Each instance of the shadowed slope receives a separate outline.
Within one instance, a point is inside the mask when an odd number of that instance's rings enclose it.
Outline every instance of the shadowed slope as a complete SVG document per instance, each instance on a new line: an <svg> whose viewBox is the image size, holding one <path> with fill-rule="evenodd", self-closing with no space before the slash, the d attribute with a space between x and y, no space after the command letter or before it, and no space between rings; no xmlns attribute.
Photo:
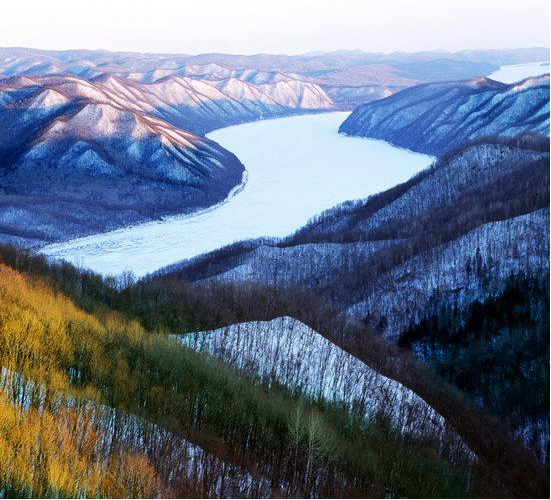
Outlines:
<svg viewBox="0 0 551 500"><path fill-rule="evenodd" d="M549 75L535 78L529 78L515 84L507 85L485 78L479 78L463 81L426 84L404 90L382 100L359 106L343 123L338 131L349 135L382 139L401 147L439 156L462 145L468 140L497 135L511 137L528 132L549 136Z"/></svg>

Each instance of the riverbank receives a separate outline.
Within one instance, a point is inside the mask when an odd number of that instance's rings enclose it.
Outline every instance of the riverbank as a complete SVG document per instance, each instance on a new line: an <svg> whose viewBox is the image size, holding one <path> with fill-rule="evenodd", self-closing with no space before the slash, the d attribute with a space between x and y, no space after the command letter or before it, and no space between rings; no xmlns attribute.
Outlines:
<svg viewBox="0 0 551 500"><path fill-rule="evenodd" d="M433 162L431 157L396 148L384 142L346 137L338 134L337 129L348 113L336 112L261 121L220 129L207 136L234 153L245 166L247 177L246 185L230 199L214 208L186 216L177 216L44 247L43 253L52 257L61 258L104 274L119 274L128 270L141 276L178 261L196 256L236 241L264 236L286 236L302 226L313 216L344 201L366 197L404 181Z"/></svg>

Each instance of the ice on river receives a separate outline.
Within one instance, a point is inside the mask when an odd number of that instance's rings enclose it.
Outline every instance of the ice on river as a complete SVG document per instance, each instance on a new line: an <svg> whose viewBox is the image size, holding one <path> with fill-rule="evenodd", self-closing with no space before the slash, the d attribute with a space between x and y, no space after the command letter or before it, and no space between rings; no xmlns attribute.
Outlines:
<svg viewBox="0 0 551 500"><path fill-rule="evenodd" d="M544 74L549 73L550 69L549 62L536 62L503 66L498 70L488 76L490 78L505 83L513 83L531 76L538 76Z"/></svg>
<svg viewBox="0 0 551 500"><path fill-rule="evenodd" d="M348 137L338 134L338 128L348 113L334 112L261 121L224 128L211 133L207 136L237 155L245 166L247 178L245 185L224 203L196 214L173 217L45 247L43 253L104 274L118 274L129 270L141 276L178 261L196 256L239 240L265 236L285 236L305 224L312 216L343 201L365 197L403 182L433 162L431 157L394 147L382 141Z"/></svg>

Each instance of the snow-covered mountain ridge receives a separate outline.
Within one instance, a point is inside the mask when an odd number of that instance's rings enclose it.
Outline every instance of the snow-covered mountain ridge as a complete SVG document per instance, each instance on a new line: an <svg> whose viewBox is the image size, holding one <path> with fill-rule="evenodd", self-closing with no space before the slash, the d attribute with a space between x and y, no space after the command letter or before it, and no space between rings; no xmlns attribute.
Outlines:
<svg viewBox="0 0 551 500"><path fill-rule="evenodd" d="M425 84L404 90L382 100L365 104L356 108L340 127L339 132L351 135L381 139L402 147L439 156L462 145L467 141L487 136L514 136L528 132L549 136L549 74L508 85L485 78L476 78L463 81Z"/></svg>
<svg viewBox="0 0 551 500"><path fill-rule="evenodd" d="M267 83L255 84L232 77L219 80L204 80L178 76L167 76L153 83L142 83L129 79L107 74L103 74L91 80L69 75L60 75L36 77L18 76L0 81L4 88L23 89L38 86L75 97L92 98L97 102L114 103L130 110L149 114L165 120L177 127L202 135L211 130L236 123L311 111L333 109L333 103L317 85L295 80L283 80Z"/></svg>
<svg viewBox="0 0 551 500"><path fill-rule="evenodd" d="M241 180L244 168L236 157L210 140L185 131L156 116L152 105L142 100L129 88L123 87L111 90L109 84L94 83L75 77L55 77L35 78L20 77L0 82L0 185L4 194L0 208L0 231L15 241L49 241L106 229L171 213L184 212L211 205L223 199Z"/></svg>

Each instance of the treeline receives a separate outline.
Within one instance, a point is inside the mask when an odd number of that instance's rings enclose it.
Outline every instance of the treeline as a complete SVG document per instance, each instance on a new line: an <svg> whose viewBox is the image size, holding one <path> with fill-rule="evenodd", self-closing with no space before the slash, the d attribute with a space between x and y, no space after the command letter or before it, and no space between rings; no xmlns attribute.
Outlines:
<svg viewBox="0 0 551 500"><path fill-rule="evenodd" d="M95 358L102 363L113 358L112 348L123 346L129 370L118 388L130 392L122 396L126 410L153 420L163 415L162 422L173 430L206 438L197 442L208 451L208 445L215 443L216 456L230 455L232 464L254 464L266 478L277 478L276 485L291 474L294 495L309 496L383 495L390 493L372 490L373 485L381 485L393 492L396 480L410 482L412 475L417 478L411 491L398 493L405 496L465 495L457 490L436 493L436 489L452 487L449 479L457 474L439 471L429 479L424 465L413 472L411 459L398 458L408 468L396 474L396 439L383 432L375 445L355 427L366 430L365 425L355 420L343 409L312 406L281 395L282 388L267 389L246 382L215 365L204 366L201 357L185 351L172 352L161 336L148 334L144 329L145 338L155 339L150 350L142 350L149 344L139 335L136 343L115 340ZM198 286L170 276L134 283L132 279L105 281L92 273L79 271L67 264L48 263L47 259L2 246L2 261L26 274L28 280L46 281L52 289L65 294L85 310L101 316L114 309L144 325L149 331L171 333L211 328L241 321L270 319L286 315L297 318L381 372L411 388L441 414L478 458L475 464L465 466L460 456L448 457L432 445L439 459L449 460L469 477L469 494L477 496L546 496L548 487L547 473L499 421L465 399L463 395L409 357L376 336L364 325L339 315L338 310L315 294L298 287L273 288L268 286L219 284ZM315 475L316 489L310 482L303 484L305 462L296 461L296 448L288 449L287 422L298 408L311 408L327 419L331 433L347 432L340 437L342 456L333 450L326 462L321 460L324 476ZM161 410L150 402L149 390L152 384L159 387ZM416 445L408 441L404 448L425 465L424 452L414 451ZM191 389L181 381L186 381L200 397L190 400L177 393L180 389L186 393ZM379 449L387 466L365 454ZM189 428L190 422L195 422L198 414L205 426ZM201 408L220 408L219 412L196 413ZM190 371L190 366L200 366L199 372ZM349 448L350 443L358 443L358 448ZM248 442L245 451L239 443ZM279 417L268 416L274 410Z"/></svg>
<svg viewBox="0 0 551 500"><path fill-rule="evenodd" d="M441 376L511 423L518 431L529 435L529 443L541 456L543 462L549 461L549 314L549 275L542 277L518 275L510 277L502 291L495 296L465 305L453 303L440 308L403 332L399 339L399 345L412 349L416 356L428 363Z"/></svg>

